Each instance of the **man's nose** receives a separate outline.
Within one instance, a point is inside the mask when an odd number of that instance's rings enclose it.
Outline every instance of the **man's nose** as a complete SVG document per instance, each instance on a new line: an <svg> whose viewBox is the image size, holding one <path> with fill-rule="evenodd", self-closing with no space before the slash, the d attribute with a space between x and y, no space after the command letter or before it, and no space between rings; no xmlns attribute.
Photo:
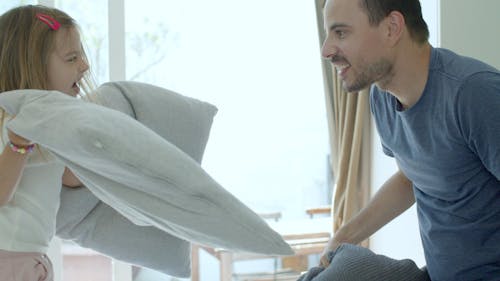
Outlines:
<svg viewBox="0 0 500 281"><path fill-rule="evenodd" d="M321 49L321 56L325 59L329 59L334 56L337 52L338 51L337 47L334 42L327 37L324 41L322 46Z"/></svg>

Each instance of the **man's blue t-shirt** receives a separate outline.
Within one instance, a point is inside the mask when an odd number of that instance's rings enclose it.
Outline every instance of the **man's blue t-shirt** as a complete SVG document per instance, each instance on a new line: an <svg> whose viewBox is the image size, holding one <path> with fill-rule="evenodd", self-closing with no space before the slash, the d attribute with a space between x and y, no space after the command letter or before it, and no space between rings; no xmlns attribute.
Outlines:
<svg viewBox="0 0 500 281"><path fill-rule="evenodd" d="M418 218L428 271L432 280L500 280L500 72L492 67L473 59L460 56L448 50L432 48L428 80L422 95L415 105L404 111L394 96L374 86L371 92L371 108L385 153L395 158L400 168L412 182L417 205Z"/></svg>

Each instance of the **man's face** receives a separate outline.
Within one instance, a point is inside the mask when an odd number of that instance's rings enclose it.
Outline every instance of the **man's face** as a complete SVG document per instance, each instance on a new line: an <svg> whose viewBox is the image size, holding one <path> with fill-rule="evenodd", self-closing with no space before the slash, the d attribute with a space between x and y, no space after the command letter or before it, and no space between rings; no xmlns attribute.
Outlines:
<svg viewBox="0 0 500 281"><path fill-rule="evenodd" d="M324 9L325 27L327 35L322 48L322 56L332 62L336 69L343 83L344 89L349 92L355 92L363 89L369 86L373 83L386 83L391 79L392 63L385 57L384 32L383 24L376 26L370 26L367 15L362 9L358 0L328 0Z"/></svg>

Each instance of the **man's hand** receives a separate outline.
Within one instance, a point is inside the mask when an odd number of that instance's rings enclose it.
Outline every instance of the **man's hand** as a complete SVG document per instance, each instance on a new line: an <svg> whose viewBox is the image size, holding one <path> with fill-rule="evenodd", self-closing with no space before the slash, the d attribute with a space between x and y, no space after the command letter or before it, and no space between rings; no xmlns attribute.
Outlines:
<svg viewBox="0 0 500 281"><path fill-rule="evenodd" d="M336 240L335 237L332 237L329 241L327 245L323 251L321 257L320 262L320 266L326 268L329 266L330 262L328 257L328 253L332 251L334 251L339 247L341 243Z"/></svg>

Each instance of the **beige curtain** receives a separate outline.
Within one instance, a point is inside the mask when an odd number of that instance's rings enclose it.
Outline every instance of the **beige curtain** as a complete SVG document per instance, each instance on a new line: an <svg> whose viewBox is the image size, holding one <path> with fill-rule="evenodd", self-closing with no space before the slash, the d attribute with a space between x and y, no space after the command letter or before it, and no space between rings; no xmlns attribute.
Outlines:
<svg viewBox="0 0 500 281"><path fill-rule="evenodd" d="M371 157L370 145L371 141L370 114L368 102L368 89L357 93L347 93L343 90L341 82L329 61L324 60L322 64L325 89L325 96L329 128L331 155L331 164L335 178L335 185L333 186L332 213L334 232L357 213L366 203L370 195L370 171ZM324 41L325 35L323 24L323 9L325 0L315 0L316 6L320 44Z"/></svg>

